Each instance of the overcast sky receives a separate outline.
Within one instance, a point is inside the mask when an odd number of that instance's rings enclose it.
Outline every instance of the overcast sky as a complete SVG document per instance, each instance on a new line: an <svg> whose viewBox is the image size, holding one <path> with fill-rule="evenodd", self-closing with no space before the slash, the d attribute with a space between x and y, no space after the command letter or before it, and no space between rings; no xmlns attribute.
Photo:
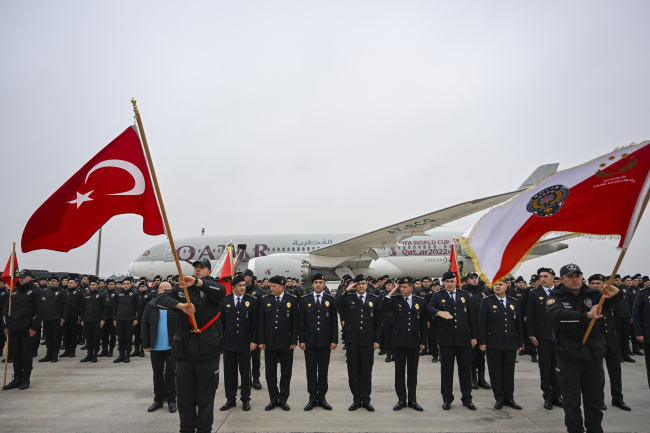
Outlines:
<svg viewBox="0 0 650 433"><path fill-rule="evenodd" d="M130 98L137 97L175 238L205 233L224 234L366 232L461 202L513 190L541 163L560 162L560 169L580 164L626 144L650 139L650 39L647 32L650 1L464 2L398 1L312 2L142 2L31 2L5 1L0 3L0 115L3 211L0 217L0 259L3 267L16 238L21 268L93 273L97 238L68 253L42 251L20 254L19 241L28 218L63 182L134 121ZM146 248L165 239L143 235L141 216L125 215L114 217L104 228L101 274L121 273ZM614 241L571 240L568 250L526 263L520 272L527 277L542 265L558 268L573 260L587 273L609 273L617 258ZM622 273L649 272L650 217L645 214L622 267ZM478 214L450 224L447 228L463 231L479 218ZM603 203L603 212L617 212L618 203Z"/></svg>

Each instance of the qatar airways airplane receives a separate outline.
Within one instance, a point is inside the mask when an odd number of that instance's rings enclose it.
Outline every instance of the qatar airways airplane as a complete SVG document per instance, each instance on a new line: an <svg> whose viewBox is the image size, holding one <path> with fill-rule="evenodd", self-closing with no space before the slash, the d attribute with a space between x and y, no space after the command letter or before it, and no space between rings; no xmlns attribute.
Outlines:
<svg viewBox="0 0 650 433"><path fill-rule="evenodd" d="M539 167L514 191L467 202L420 216L364 234L305 234L202 236L181 238L176 240L177 251L184 273L191 274L193 261L205 257L216 264L232 239L237 250L245 250L244 257L237 270L251 269L259 279L276 275L299 278L304 285L308 285L314 272L322 272L328 281L338 281L345 274L379 277L386 275L397 277L408 275L414 277L441 277L448 268L448 262L454 237L458 240L464 233L460 232L432 230L456 220L499 204L511 198L556 171L559 164L547 164ZM177 270L169 242L165 241L149 248L131 263L128 270L132 275L152 278L156 275L176 274ZM528 259L550 254L568 248L566 244L559 242L572 237L568 235L544 240L533 250ZM466 251L457 243L458 257L465 271L474 271L473 264Z"/></svg>

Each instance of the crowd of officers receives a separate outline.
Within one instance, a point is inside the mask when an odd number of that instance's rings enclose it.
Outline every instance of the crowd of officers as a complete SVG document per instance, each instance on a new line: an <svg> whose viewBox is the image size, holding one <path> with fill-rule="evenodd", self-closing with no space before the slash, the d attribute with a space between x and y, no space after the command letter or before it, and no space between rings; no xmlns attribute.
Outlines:
<svg viewBox="0 0 650 433"><path fill-rule="evenodd" d="M101 357L111 358L118 344L117 362L129 363L131 357L144 357L140 325L146 305L177 312L176 330L170 343L179 383L216 383L203 389L178 390L181 431L200 431L211 426L215 392L218 386L219 357L223 354L226 402L220 410L235 408L239 389L243 410L250 410L251 389L260 390L261 351L265 351L265 378L270 400L265 411L279 407L288 412L294 348L304 351L309 399L304 410L333 408L326 400L330 354L339 345L339 323L352 397L351 412L360 408L375 411L371 403L372 373L375 351L395 365L395 389L398 401L393 410L409 407L422 412L416 394L419 357L427 355L440 364L443 410L451 409L455 361L463 405L473 411L472 389L493 389L496 408L522 409L514 400L514 373L518 355L528 355L538 364L544 408L564 407L567 431L598 431L605 410L603 358L611 381L612 405L631 411L622 399L621 362L635 362L634 355L646 356L646 369L650 363L650 278L616 275L610 291L606 287L608 277L596 273L586 281L577 265L565 265L557 276L551 268L540 268L528 283L521 277L503 279L489 288L472 272L458 284L454 273L446 272L441 279L403 277L398 279L344 275L334 296L326 286L323 274L314 274L311 288L304 291L294 279L277 276L258 282L250 270L234 275L231 294L209 276L211 265L207 259L194 262L195 274L179 284L178 277L167 276L172 290L159 292L160 275L150 285L146 279L101 280L95 277L41 279L35 285L28 270L22 270L12 298L12 313L8 317L8 289L0 286L0 306L3 312L3 328L10 341L9 361L14 363L14 379L2 389L29 388L32 360L43 343L47 352L38 362L57 362L60 357L75 357L78 344L87 352L81 362L96 362ZM580 342L592 317L598 319L585 345ZM181 392L195 406L180 408ZM190 314L203 329L192 331L192 320L182 319ZM193 306L185 301L184 289L190 288ZM595 310L601 295L605 300L601 315Z"/></svg>

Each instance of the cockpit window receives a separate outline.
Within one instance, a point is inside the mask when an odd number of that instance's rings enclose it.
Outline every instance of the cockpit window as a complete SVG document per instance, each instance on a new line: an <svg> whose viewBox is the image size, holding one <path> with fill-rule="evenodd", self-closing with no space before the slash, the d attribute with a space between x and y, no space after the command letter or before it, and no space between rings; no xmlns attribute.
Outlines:
<svg viewBox="0 0 650 433"><path fill-rule="evenodd" d="M143 256L148 256L150 254L150 250L146 250L142 255Z"/></svg>

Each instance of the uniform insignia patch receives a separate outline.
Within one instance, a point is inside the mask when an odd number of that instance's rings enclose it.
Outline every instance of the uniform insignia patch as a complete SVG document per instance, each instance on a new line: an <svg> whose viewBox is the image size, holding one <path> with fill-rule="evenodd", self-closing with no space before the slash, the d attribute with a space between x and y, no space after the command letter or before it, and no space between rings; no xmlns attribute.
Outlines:
<svg viewBox="0 0 650 433"><path fill-rule="evenodd" d="M131 292L130 291L129 296L132 296L133 294L133 292Z"/></svg>
<svg viewBox="0 0 650 433"><path fill-rule="evenodd" d="M325 301L325 304L328 308L329 306L329 301Z"/></svg>
<svg viewBox="0 0 650 433"><path fill-rule="evenodd" d="M46 297L44 297L43 296L42 301L46 301Z"/></svg>
<svg viewBox="0 0 650 433"><path fill-rule="evenodd" d="M229 304L227 304L226 307L229 308L232 306ZM270 305L270 304L269 303L269 305Z"/></svg>
<svg viewBox="0 0 650 433"><path fill-rule="evenodd" d="M485 293L482 294L483 296L484 299L486 296L486 294Z"/></svg>
<svg viewBox="0 0 650 433"><path fill-rule="evenodd" d="M443 300L440 301L443 303L445 303L447 301L443 299Z"/></svg>
<svg viewBox="0 0 650 433"><path fill-rule="evenodd" d="M493 305L493 308L495 309L498 307L495 305Z"/></svg>
<svg viewBox="0 0 650 433"><path fill-rule="evenodd" d="M289 302L287 302L287 308L290 308L291 307L291 303Z"/></svg>
<svg viewBox="0 0 650 433"><path fill-rule="evenodd" d="M372 302L368 302L368 305L371 307L373 307L373 303Z"/></svg>
<svg viewBox="0 0 650 433"><path fill-rule="evenodd" d="M116 294L112 294L111 297L114 297L115 295ZM75 293L76 293L76 292L75 291Z"/></svg>
<svg viewBox="0 0 650 433"><path fill-rule="evenodd" d="M540 295L539 300L543 300L543 296L542 298Z"/></svg>
<svg viewBox="0 0 650 433"><path fill-rule="evenodd" d="M592 300L590 299L586 299L585 298L584 303L587 307L588 308L592 308Z"/></svg>
<svg viewBox="0 0 650 433"><path fill-rule="evenodd" d="M29 290L27 293L27 295L30 295L32 292L32 290Z"/></svg>
<svg viewBox="0 0 650 433"><path fill-rule="evenodd" d="M59 292L55 292L55 296L58 296Z"/></svg>
<svg viewBox="0 0 650 433"><path fill-rule="evenodd" d="M99 298L99 295L96 295L96 298Z"/></svg>
<svg viewBox="0 0 650 433"><path fill-rule="evenodd" d="M269 303L268 302L267 307L271 307L271 304Z"/></svg>
<svg viewBox="0 0 650 433"><path fill-rule="evenodd" d="M418 303L417 305L416 303L415 308L418 309L420 308Z"/></svg>
<svg viewBox="0 0 650 433"><path fill-rule="evenodd" d="M308 307L311 307L311 304L308 304Z"/></svg>
<svg viewBox="0 0 650 433"><path fill-rule="evenodd" d="M513 311L514 309L514 305L510 304L510 307Z"/></svg>
<svg viewBox="0 0 650 433"><path fill-rule="evenodd" d="M248 301L247 302L246 300L245 305L247 308L250 304L250 302Z"/></svg>
<svg viewBox="0 0 650 433"><path fill-rule="evenodd" d="M465 303L465 299L466 298L462 297L460 298L463 303Z"/></svg>
<svg viewBox="0 0 650 433"><path fill-rule="evenodd" d="M547 304L547 305L551 305L555 303L555 299L551 298L552 299L548 299Z"/></svg>

